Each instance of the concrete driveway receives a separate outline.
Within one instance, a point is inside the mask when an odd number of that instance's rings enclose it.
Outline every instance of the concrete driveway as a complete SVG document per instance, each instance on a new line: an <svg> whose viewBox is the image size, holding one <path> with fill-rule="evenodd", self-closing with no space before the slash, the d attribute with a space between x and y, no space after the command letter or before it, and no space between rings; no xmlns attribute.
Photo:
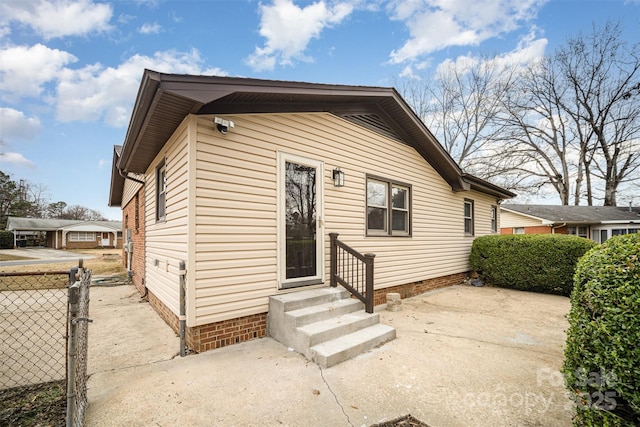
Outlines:
<svg viewBox="0 0 640 427"><path fill-rule="evenodd" d="M92 287L91 293L90 360L88 426L218 426L367 426L409 414L431 426L570 426L573 410L560 376L567 323L564 317L570 307L568 298L484 287L455 286L403 300L401 312L380 311L381 321L397 328L397 340L351 360L324 370L268 337L184 358L177 357L179 340L130 285L109 288Z"/></svg>

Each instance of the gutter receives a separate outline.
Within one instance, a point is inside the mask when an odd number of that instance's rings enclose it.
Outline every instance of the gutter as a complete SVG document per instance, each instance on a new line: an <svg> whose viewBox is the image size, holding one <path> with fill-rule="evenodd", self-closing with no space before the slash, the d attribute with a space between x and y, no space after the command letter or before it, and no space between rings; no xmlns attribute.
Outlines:
<svg viewBox="0 0 640 427"><path fill-rule="evenodd" d="M555 229L559 228L564 227L568 224L566 223L566 222L559 225L552 225L552 234L555 234Z"/></svg>

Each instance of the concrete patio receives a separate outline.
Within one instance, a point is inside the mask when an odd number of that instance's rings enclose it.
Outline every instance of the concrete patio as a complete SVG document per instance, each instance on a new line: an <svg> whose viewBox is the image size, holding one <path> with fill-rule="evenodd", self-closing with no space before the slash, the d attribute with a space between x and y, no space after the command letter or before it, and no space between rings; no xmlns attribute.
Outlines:
<svg viewBox="0 0 640 427"><path fill-rule="evenodd" d="M562 365L567 313L570 307L568 298L484 287L456 286L432 292L402 301L402 312L387 312L380 306L381 322L397 328L397 339L356 358L324 370L269 337L183 358L178 357L179 340L132 286L92 287L89 366L90 373L87 426L180 426L367 426L409 414L431 426L570 426L573 411L558 370Z"/></svg>

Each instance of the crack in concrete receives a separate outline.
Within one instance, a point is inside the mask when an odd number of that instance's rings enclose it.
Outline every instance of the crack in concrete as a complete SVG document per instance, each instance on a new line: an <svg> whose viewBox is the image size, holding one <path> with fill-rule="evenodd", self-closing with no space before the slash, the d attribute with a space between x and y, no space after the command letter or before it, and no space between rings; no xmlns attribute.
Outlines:
<svg viewBox="0 0 640 427"><path fill-rule="evenodd" d="M318 365L319 371L320 369L320 374L323 381L330 393L333 395L334 399L340 408L342 412L346 418L349 425L353 427L355 427L353 423L351 421L343 406L339 401L336 394L335 393L331 388L324 376L323 370L322 367Z"/></svg>
<svg viewBox="0 0 640 427"><path fill-rule="evenodd" d="M429 331L425 329L422 333L427 333L433 335L441 336L445 337L462 339L496 346L501 347L517 350L530 351L530 350L519 345L510 344L506 343L502 343L494 341L483 340L471 337L456 335L433 331ZM536 352L547 355L554 356L557 354L553 352L544 351L537 347ZM537 346L538 347L542 346L539 342ZM419 334L419 331L411 331Z"/></svg>

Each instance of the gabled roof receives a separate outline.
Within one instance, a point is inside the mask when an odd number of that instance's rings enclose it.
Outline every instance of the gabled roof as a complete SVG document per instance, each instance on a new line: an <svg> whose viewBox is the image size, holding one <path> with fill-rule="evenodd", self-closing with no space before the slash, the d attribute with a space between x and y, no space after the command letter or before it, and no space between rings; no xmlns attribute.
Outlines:
<svg viewBox="0 0 640 427"><path fill-rule="evenodd" d="M50 219L15 217L8 217L7 222L6 230L13 231L17 230L26 231L53 231L77 227L78 226L87 226L94 227L96 232L105 229L110 229L116 231L122 231L122 221L88 221L72 220Z"/></svg>
<svg viewBox="0 0 640 427"><path fill-rule="evenodd" d="M539 219L546 223L553 224L553 223L596 224L607 222L635 222L640 223L640 208L619 207L605 206L582 206L540 205L518 204L503 204L501 209Z"/></svg>
<svg viewBox="0 0 640 427"><path fill-rule="evenodd" d="M117 164L120 158L122 149L122 145L115 145L114 150L112 164L112 171L108 206L115 206L119 205L122 199L124 188L125 179L120 173L118 169Z"/></svg>
<svg viewBox="0 0 640 427"><path fill-rule="evenodd" d="M115 168L126 173L145 173L154 158L187 114L220 114L310 112L329 112L411 146L441 175L454 191L468 190L474 185L482 187L483 191L500 198L515 197L513 193L492 185L480 185L478 181L465 176L454 161L394 88L382 87L335 85L311 83L211 76L164 74L145 69L125 139L120 152L113 155L118 158ZM119 206L122 196L118 174L112 174L110 206Z"/></svg>

